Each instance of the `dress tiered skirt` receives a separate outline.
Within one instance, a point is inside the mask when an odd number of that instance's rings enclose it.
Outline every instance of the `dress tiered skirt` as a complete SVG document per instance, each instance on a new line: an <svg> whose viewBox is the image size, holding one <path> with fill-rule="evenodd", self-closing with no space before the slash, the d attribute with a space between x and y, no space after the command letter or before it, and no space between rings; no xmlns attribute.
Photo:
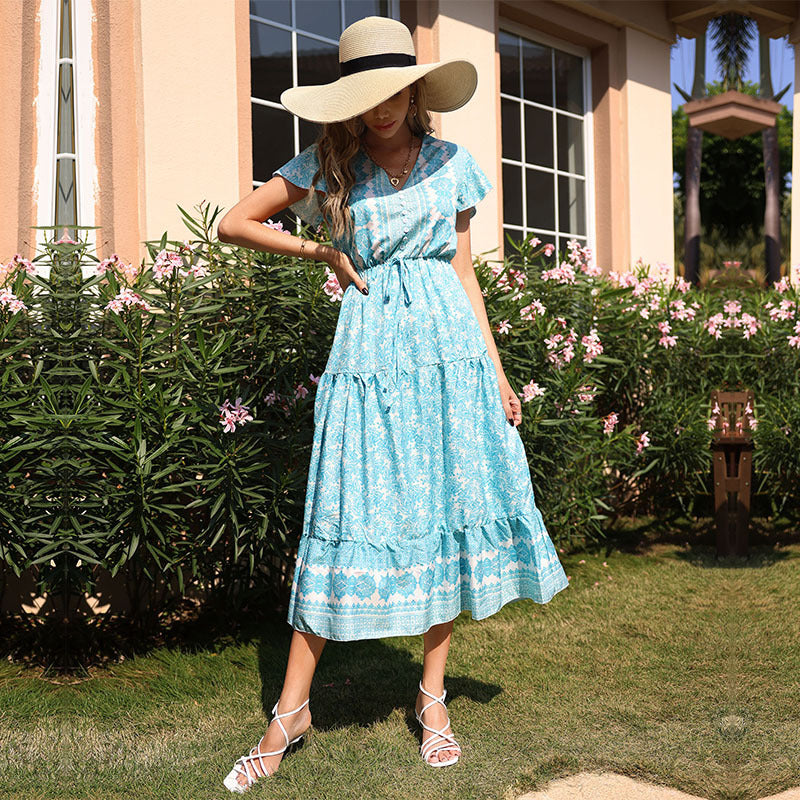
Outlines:
<svg viewBox="0 0 800 800"><path fill-rule="evenodd" d="M293 628L338 641L418 634L469 609L474 619L489 617L508 602L525 597L544 604L569 583L535 501L525 449L516 427L509 425L502 406L496 372L468 296L450 262L435 257L392 259L360 271L371 291L364 296L353 283L346 288L328 361L318 384L314 410L314 434L301 532L287 618Z"/></svg>

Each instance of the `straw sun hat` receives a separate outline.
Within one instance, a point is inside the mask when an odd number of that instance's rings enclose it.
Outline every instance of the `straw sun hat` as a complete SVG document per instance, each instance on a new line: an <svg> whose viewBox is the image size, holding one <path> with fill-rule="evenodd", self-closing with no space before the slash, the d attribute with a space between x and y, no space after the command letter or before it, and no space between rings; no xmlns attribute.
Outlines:
<svg viewBox="0 0 800 800"><path fill-rule="evenodd" d="M403 23L386 17L368 16L353 23L343 30L339 40L340 78L328 84L292 87L282 92L280 99L283 106L298 117L315 122L336 122L355 117L369 110L420 78L425 77L428 110L440 112L452 111L464 105L472 96L477 85L477 70L471 62L460 58L418 65L410 31Z"/></svg>

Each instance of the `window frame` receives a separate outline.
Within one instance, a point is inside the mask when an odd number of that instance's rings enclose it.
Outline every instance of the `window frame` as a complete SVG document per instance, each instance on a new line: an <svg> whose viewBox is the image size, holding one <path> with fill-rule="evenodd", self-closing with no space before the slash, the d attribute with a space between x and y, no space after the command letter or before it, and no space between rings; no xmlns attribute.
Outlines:
<svg viewBox="0 0 800 800"><path fill-rule="evenodd" d="M594 209L595 199L593 145L593 113L591 105L592 88L591 77L591 54L588 49L534 29L501 16L497 24L498 38L498 113L504 98L519 103L522 109L526 106L553 111L553 169L525 163L524 119L520 119L521 161L503 157L502 118L499 119L500 135L500 208L503 209L503 165L508 164L520 170L523 189L521 214L523 225L501 222L502 240L505 247L506 231L516 231L524 237L530 234L552 237L561 252L566 246L559 244L575 238L594 252L596 239ZM583 105L582 115L506 94L500 91L499 36L501 32L522 38L536 44L557 49L580 58L582 63ZM554 176L574 177L578 175L558 168L557 155L558 141L557 137L558 115L581 119L583 123L583 161L586 175L578 176L586 182L584 192L586 233L582 235L559 232L559 196L554 194L555 231L528 224L527 213L526 170L530 169Z"/></svg>

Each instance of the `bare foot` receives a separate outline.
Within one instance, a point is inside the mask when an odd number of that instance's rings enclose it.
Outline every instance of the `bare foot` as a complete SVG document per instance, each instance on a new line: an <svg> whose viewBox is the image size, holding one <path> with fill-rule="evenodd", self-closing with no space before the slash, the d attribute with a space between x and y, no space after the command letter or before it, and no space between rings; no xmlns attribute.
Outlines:
<svg viewBox="0 0 800 800"><path fill-rule="evenodd" d="M297 713L281 719L290 742L307 730L311 723L311 714L307 704ZM267 731L259 742L257 752L268 752L281 751L287 743L277 719L269 724ZM265 776L261 766L262 761L268 776L276 771L283 756L282 751L274 755L252 760L245 762L244 768L253 779ZM239 774L237 780L241 786L247 785L247 777L243 774ZM293 707L284 708L279 702L277 713L283 713Z"/></svg>
<svg viewBox="0 0 800 800"><path fill-rule="evenodd" d="M452 730L448 722L448 714L446 708L440 703L435 703L426 710L422 716L423 721L430 727L441 730L443 726L447 725L443 733L452 735ZM461 753L460 748L454 746L429 753L427 757L428 762L448 761ZM433 700L419 691L416 702L416 711L418 715L422 708ZM438 735L423 728L422 733L422 745L432 736ZM430 750L434 750L438 745L446 744L447 740L437 737L435 745ZM430 692L440 697L441 692Z"/></svg>

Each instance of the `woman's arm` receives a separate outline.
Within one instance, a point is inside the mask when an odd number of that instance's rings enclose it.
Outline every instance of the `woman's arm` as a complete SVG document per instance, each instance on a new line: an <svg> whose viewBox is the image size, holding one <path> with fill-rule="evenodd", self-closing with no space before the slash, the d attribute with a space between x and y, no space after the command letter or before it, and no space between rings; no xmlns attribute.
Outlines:
<svg viewBox="0 0 800 800"><path fill-rule="evenodd" d="M367 283L357 272L348 256L336 248L279 231L262 224L264 220L274 216L305 196L308 190L296 186L281 176L276 175L241 200L223 216L218 225L217 232L220 241L262 251L326 262L334 271L342 289L346 289L352 280L363 293ZM305 246L301 255L300 249L305 241Z"/></svg>
<svg viewBox="0 0 800 800"><path fill-rule="evenodd" d="M504 410L509 423L517 426L521 421L521 404L517 395L512 389L505 375L491 330L485 308L483 297L472 262L470 231L470 208L457 213L456 222L457 242L456 255L451 262L469 298L483 334L489 354L495 365Z"/></svg>

